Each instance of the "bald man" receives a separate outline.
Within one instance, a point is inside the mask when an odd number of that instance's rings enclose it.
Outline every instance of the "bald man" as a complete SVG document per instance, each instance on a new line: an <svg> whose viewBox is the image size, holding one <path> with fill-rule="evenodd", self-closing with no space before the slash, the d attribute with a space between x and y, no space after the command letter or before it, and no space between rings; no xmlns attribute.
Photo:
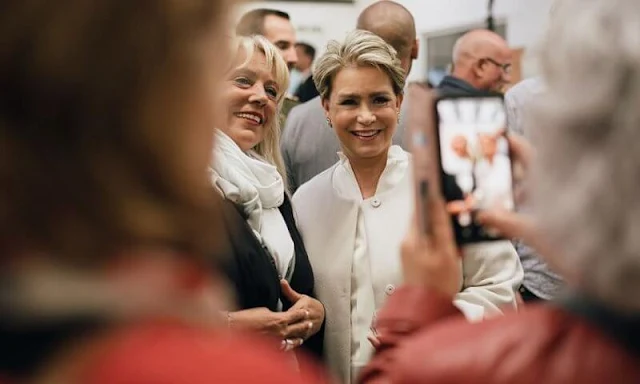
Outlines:
<svg viewBox="0 0 640 384"><path fill-rule="evenodd" d="M452 56L453 64L453 72L444 78L438 87L441 92L447 94L451 93L475 95L501 91L510 81L511 59L511 50L505 40L499 35L490 30L472 30L459 38L454 47Z"/></svg>
<svg viewBox="0 0 640 384"><path fill-rule="evenodd" d="M293 193L299 186L333 165L339 160L337 153L341 150L339 142L335 134L326 122L325 114L319 96L295 108L288 115L281 142L281 148L289 177L289 186ZM379 36L395 48L404 70L408 74L411 68L413 60L417 58L418 52L418 44L414 18L406 8L396 2L383 0L375 3L363 10L358 19L356 28L369 31ZM404 129L403 108L400 121L392 143L403 146Z"/></svg>

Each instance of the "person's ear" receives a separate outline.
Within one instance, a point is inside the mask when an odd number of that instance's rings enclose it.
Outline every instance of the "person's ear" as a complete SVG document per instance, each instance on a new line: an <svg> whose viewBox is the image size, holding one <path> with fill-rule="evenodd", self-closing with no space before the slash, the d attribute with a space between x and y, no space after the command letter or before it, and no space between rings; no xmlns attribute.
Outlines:
<svg viewBox="0 0 640 384"><path fill-rule="evenodd" d="M411 48L411 59L414 60L418 58L419 50L419 40L416 38L413 43L413 44Z"/></svg>
<svg viewBox="0 0 640 384"><path fill-rule="evenodd" d="M327 98L322 98L321 100L322 106L325 112L325 115L327 123L331 128L332 126L332 122L330 116L330 100Z"/></svg>
<svg viewBox="0 0 640 384"><path fill-rule="evenodd" d="M322 106L325 112L326 117L328 118L329 116L330 107L330 103L328 98L322 98L321 101Z"/></svg>
<svg viewBox="0 0 640 384"><path fill-rule="evenodd" d="M404 94L401 93L397 95L396 106L399 112L404 98Z"/></svg>
<svg viewBox="0 0 640 384"><path fill-rule="evenodd" d="M472 67L472 71L474 75L478 78L480 78L484 77L486 64L487 64L486 60L482 59L480 59L473 63Z"/></svg>

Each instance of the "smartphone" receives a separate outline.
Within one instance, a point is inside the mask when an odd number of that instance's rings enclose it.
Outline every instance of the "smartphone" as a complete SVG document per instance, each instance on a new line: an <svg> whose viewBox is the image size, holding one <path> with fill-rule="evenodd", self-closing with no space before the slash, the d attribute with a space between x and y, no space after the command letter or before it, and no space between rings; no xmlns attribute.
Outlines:
<svg viewBox="0 0 640 384"><path fill-rule="evenodd" d="M435 111L441 190L446 202L458 245L503 239L499 233L477 224L475 217L479 210L490 209L515 210L512 161L506 136L506 113L502 96L440 96L435 103Z"/></svg>

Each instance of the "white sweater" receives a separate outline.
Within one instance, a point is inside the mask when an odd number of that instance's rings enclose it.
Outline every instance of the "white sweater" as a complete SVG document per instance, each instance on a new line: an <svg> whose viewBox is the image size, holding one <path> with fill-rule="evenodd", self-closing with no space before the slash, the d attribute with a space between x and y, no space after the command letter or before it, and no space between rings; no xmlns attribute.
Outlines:
<svg viewBox="0 0 640 384"><path fill-rule="evenodd" d="M381 308L387 298L402 281L399 248L413 214L413 185L410 156L399 147L393 146L389 151L387 167L381 176L375 196L364 201L344 187L348 185L358 186L352 173L345 170L344 159L302 186L292 198L298 224L314 271L316 292L326 309L325 350L328 365L342 382L351 382L353 345L367 324L355 322L357 329L352 328L352 314L357 315L363 308L353 311L352 298L364 297L353 294L352 285L362 290L361 281L351 282L363 274L354 271L354 257L358 257L355 268L361 271L362 245L356 246L365 236L365 262L369 262L370 274L367 280L371 287L374 312ZM491 315L500 314L503 307L515 305L515 290L522 280L523 272L517 255L510 242L500 241L469 246L464 249L460 272L463 278L463 286L453 302L469 319L475 321Z"/></svg>

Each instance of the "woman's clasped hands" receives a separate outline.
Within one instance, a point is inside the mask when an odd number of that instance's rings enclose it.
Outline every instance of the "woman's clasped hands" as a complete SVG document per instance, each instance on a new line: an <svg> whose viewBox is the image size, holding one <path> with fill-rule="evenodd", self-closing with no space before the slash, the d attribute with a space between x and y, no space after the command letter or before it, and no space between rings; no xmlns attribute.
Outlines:
<svg viewBox="0 0 640 384"><path fill-rule="evenodd" d="M275 312L263 307L228 313L228 327L244 330L249 330L281 339L281 349L288 351L299 347L310 337L319 331L324 321L325 312L322 304L317 300L307 295L300 294L291 288L286 280L281 280L281 287L284 298L294 305L286 311Z"/></svg>

